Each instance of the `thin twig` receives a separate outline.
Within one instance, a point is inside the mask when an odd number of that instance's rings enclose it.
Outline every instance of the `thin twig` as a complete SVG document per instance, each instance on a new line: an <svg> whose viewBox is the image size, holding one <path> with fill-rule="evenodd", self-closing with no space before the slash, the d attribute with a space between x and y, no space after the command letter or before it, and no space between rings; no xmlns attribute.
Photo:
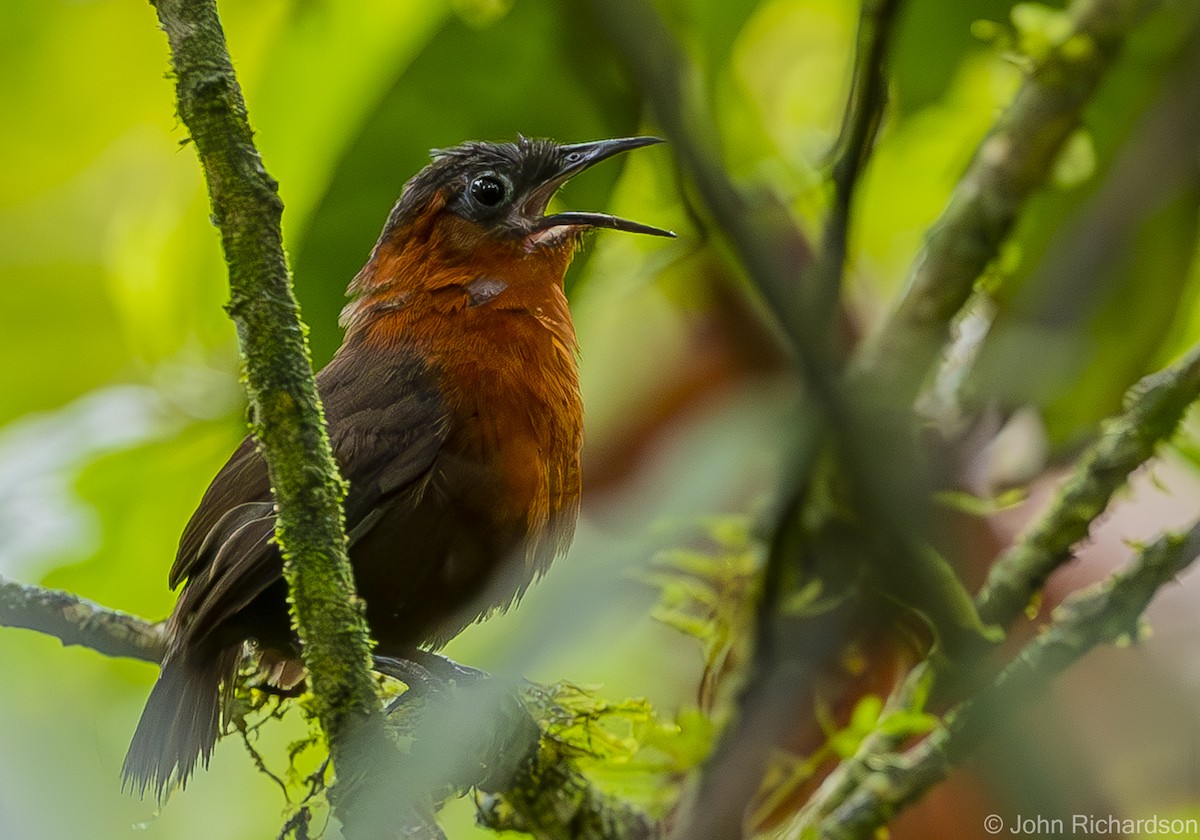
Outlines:
<svg viewBox="0 0 1200 840"><path fill-rule="evenodd" d="M831 174L834 191L834 201L824 227L822 250L810 306L814 310L811 321L831 332L837 315L839 296L847 259L848 240L853 198L858 180L866 164L881 126L888 99L887 65L895 28L905 0L865 0L861 8L852 81L841 129L834 153Z"/></svg>

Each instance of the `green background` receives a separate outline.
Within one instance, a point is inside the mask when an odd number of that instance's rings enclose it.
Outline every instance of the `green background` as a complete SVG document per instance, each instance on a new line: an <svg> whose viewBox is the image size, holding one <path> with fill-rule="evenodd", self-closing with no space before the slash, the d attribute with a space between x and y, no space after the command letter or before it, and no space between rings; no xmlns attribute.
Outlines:
<svg viewBox="0 0 1200 840"><path fill-rule="evenodd" d="M0 574L77 592L100 603L157 619L174 603L165 580L180 530L209 480L245 431L234 329L222 310L228 287L197 161L175 116L165 39L145 3L6 0L0 30L0 408ZM645 696L667 715L694 705L702 659L695 644L649 617L657 592L638 578L656 549L692 541L712 514L756 514L769 502L794 390L765 364L724 357L708 331L731 318L729 292L743 282L714 231L698 225L667 146L595 169L562 192L562 207L612 211L680 232L675 242L599 233L567 277L582 348L588 447L589 493L576 546L516 612L466 632L448 653L488 670L601 685L608 697ZM574 1L229 0L220 6L260 148L285 200L284 233L317 364L337 348L344 287L362 264L403 182L426 162L429 148L525 134L570 142L656 130L618 56ZM1193 164L1142 171L1129 202L1111 178L1190 41L1200 12L1182 0L1168 3L1138 34L1091 108L1050 189L1036 199L994 275L999 316L978 368L975 391L1002 406L1032 405L1041 421L1051 457L1070 453L1119 403L1127 384L1200 338L1194 254L1200 179ZM24 631L0 630L0 839L51 840L70 837L263 838L277 833L284 800L233 739L163 812L120 793L117 770L156 669L75 649ZM847 295L865 330L882 315L979 140L1022 80L1022 53L1036 52L1048 9L993 0L912 0L899 36L888 120L857 205ZM812 234L828 198L821 181L845 97L858 6L845 0L665 0L658 5L686 48L717 116L727 165L735 178L780 195ZM1063 795L1118 804L1135 815L1188 808L1198 781L1176 771L1182 753L1197 758L1196 671L1169 676L1184 640L1168 634L1143 650L1122 652L1094 681L1133 722L1155 721L1126 767L1110 767L1085 743L1050 778L1089 776ZM1137 665L1162 680L1165 714L1117 691L1120 671ZM1195 510L1191 432L1174 455L1183 507ZM294 717L263 736L263 753L277 761L305 724ZM995 795L1028 804L1018 770L991 770ZM1046 768L1055 741L1041 734L1007 753ZM446 818L451 838L473 837L469 802L457 803ZM1060 714L1088 714L1087 693L1069 698Z"/></svg>

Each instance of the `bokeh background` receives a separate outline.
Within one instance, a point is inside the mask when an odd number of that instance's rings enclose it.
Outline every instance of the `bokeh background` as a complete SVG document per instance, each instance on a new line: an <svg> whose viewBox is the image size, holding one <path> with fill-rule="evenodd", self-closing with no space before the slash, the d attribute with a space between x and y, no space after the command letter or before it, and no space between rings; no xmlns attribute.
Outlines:
<svg viewBox="0 0 1200 840"><path fill-rule="evenodd" d="M227 282L199 168L176 116L165 41L149 5L112 0L5 0L0 36L0 461L0 575L78 592L103 604L157 619L173 605L165 579L180 531L207 483L246 431L234 329L222 310ZM562 192L563 207L611 211L679 231L677 242L600 233L567 277L580 338L587 417L587 501L576 546L516 612L467 631L447 653L476 667L598 686L610 698L645 697L666 717L694 708L704 659L696 642L654 617L661 592L645 578L662 549L703 544L724 527L739 528L769 506L797 392L738 268L696 204L663 145L593 170ZM567 142L656 131L630 76L581 3L544 0L226 0L220 6L260 148L286 202L285 237L317 365L337 348L344 287L363 263L403 182L426 162L429 148L525 134ZM1173 0L1140 27L1003 256L981 283L980 320L991 328L962 392L1007 425L995 444L981 449L966 487L981 494L1034 480L1028 502L972 524L962 565L971 580L1045 497L1059 466L1118 408L1124 388L1200 339L1196 231L1200 192L1200 4ZM1136 647L1096 653L1005 725L989 753L898 826L898 836L982 837L981 814L1197 814L1200 783L1200 584L1187 577L1152 609L1153 637ZM259 838L277 834L285 801L232 738L220 744L211 767L161 811L121 794L117 771L156 669L61 645L31 632L0 629L0 839L55 840L74 837ZM881 317L970 156L1061 19L1050 6L996 0L911 0L899 34L887 122L860 194L846 295L861 333ZM697 89L713 104L726 164L736 179L782 198L812 234L826 205L825 169L844 103L858 7L847 0L663 0L657 5L695 64ZM1079 562L1053 582L1051 599L1126 560L1129 543L1192 520L1200 509L1199 428L1193 423L1106 519ZM265 733L259 747L283 769L283 746L306 731L296 715ZM445 825L451 838L478 837L468 800L450 806Z"/></svg>

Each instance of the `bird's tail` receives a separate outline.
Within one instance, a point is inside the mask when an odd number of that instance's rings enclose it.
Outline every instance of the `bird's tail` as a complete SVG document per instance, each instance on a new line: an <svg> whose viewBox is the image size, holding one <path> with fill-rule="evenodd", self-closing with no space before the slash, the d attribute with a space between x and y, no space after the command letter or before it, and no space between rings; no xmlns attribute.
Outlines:
<svg viewBox="0 0 1200 840"><path fill-rule="evenodd" d="M172 791L185 785L198 760L207 765L218 735L224 696L221 683L226 686L226 694L232 686L241 656L241 645L201 656L182 650L165 661L159 677L148 699L127 753L122 770L123 787L143 797L150 787L161 802Z"/></svg>

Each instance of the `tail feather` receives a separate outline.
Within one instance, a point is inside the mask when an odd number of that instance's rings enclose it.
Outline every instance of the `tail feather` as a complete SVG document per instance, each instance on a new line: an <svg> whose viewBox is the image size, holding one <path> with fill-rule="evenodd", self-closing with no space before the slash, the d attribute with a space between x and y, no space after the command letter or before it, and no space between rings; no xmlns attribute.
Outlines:
<svg viewBox="0 0 1200 840"><path fill-rule="evenodd" d="M204 657L181 652L167 660L147 701L126 756L122 770L123 787L143 797L148 789L152 789L160 802L171 792L184 786L199 760L206 768L218 736L224 696L232 686L241 655L240 645ZM222 682L226 687L226 693L221 690Z"/></svg>

